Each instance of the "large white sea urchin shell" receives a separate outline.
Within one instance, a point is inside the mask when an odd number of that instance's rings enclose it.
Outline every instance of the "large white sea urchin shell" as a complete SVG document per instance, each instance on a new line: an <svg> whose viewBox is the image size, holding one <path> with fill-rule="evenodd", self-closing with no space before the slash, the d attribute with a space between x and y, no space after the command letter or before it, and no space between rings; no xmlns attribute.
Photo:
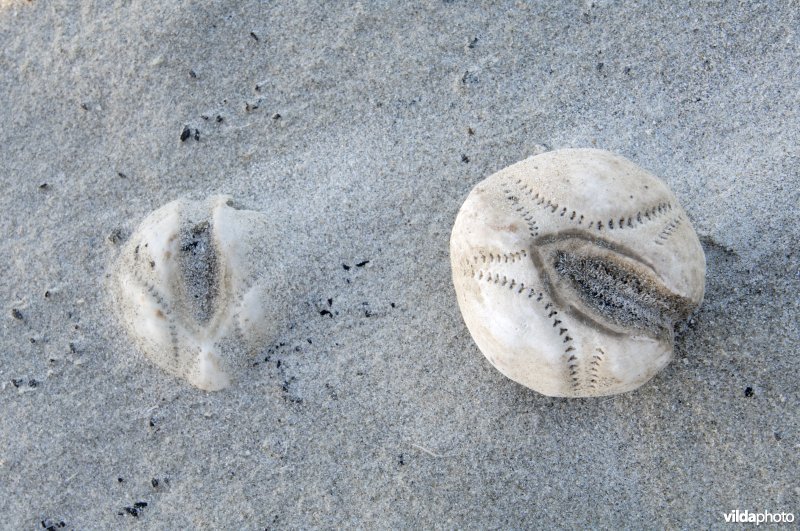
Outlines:
<svg viewBox="0 0 800 531"><path fill-rule="evenodd" d="M453 280L461 312L472 337L489 361L508 378L546 395L568 397L601 396L631 391L651 379L672 358L674 322L684 318L701 303L704 293L705 257L693 227L677 200L661 180L622 157L606 151L591 149L567 149L545 153L516 163L487 178L472 190L459 212L453 228L450 245Z"/></svg>

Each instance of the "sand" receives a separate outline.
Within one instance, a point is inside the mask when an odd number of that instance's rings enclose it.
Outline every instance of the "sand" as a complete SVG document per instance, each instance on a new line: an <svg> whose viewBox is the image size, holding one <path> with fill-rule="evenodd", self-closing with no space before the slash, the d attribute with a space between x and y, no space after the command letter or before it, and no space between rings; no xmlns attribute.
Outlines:
<svg viewBox="0 0 800 531"><path fill-rule="evenodd" d="M800 307L800 130L800 11L796 2L733 4L607 2L475 5L463 1L390 4L306 2L61 2L2 0L0 4L0 298L0 527L9 529L350 528L564 528L721 527L729 510L799 513ZM674 363L636 392L600 399L550 399L517 385L494 370L474 345L458 312L450 275L448 240L455 214L472 186L493 172L537 152L566 147L598 147L619 153L662 177L684 206L704 245L708 266L705 303L678 330ZM297 276L293 287L275 294L286 309L273 344L253 357L251 370L230 390L208 394L164 373L137 351L116 319L106 288L108 268L125 240L146 214L176 197L202 198L215 193L231 194L249 208L269 212L285 230L263 249Z"/></svg>

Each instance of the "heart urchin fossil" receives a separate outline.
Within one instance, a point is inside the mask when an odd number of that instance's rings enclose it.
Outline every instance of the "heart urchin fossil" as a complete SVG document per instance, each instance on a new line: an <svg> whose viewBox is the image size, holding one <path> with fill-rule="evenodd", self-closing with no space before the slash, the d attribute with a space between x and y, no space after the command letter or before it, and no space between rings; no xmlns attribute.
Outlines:
<svg viewBox="0 0 800 531"><path fill-rule="evenodd" d="M594 149L569 149L540 154L504 169L475 186L457 216L450 242L453 279L462 315L477 345L492 364L509 378L546 395L575 397L608 395L632 390L646 382L671 360L673 345L673 325L700 304L704 295L705 257L696 235L683 209L662 181L621 156Z"/></svg>
<svg viewBox="0 0 800 531"><path fill-rule="evenodd" d="M265 269L269 258L262 252L260 243L274 232L265 214L235 208L229 196L214 196L204 201L176 200L151 213L141 224L121 252L113 270L111 292L122 321L145 355L167 372L186 379L195 386L205 390L218 390L228 386L236 369L246 365L248 351L253 351L274 335L276 308L271 307L270 289L276 285L280 276L273 267ZM269 277L262 277L265 270L271 271Z"/></svg>

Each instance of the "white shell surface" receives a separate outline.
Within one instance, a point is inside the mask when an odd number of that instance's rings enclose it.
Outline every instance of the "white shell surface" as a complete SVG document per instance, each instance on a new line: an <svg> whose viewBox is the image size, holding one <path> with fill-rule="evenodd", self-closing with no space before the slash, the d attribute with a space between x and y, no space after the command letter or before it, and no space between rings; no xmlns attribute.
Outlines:
<svg viewBox="0 0 800 531"><path fill-rule="evenodd" d="M232 383L236 372L247 365L251 355L276 334L275 316L280 309L273 307L270 291L280 276L258 244L274 233L266 214L236 208L230 196L218 195L204 201L176 200L148 215L123 248L114 266L111 289L114 302L123 323L142 352L157 365L169 373L185 379L198 388L210 391L226 388Z"/></svg>
<svg viewBox="0 0 800 531"><path fill-rule="evenodd" d="M633 390L652 378L672 358L674 322L686 317L704 298L705 258L697 236L676 198L660 179L619 155L597 149L565 149L537 155L501 170L478 184L471 192L459 212L453 228L450 245L453 280L463 318L478 347L496 368L513 380L548 396L579 397L610 395Z"/></svg>

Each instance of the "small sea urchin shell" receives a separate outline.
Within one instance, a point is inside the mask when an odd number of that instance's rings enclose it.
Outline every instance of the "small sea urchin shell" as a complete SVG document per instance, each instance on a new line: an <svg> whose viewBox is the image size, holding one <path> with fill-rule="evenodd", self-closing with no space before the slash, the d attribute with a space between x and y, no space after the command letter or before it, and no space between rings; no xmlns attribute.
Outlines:
<svg viewBox="0 0 800 531"><path fill-rule="evenodd" d="M492 364L509 378L546 395L573 397L610 395L635 389L653 377L672 358L674 322L686 317L704 298L705 258L696 235L683 209L662 181L621 156L595 149L569 149L540 154L504 169L475 186L456 217L450 244L453 279L462 315L476 343Z"/></svg>
<svg viewBox="0 0 800 531"><path fill-rule="evenodd" d="M204 201L176 200L151 213L141 224L121 252L112 274L112 296L124 324L145 355L169 373L184 378L197 387L209 391L222 389L230 385L233 373L247 362L247 355L275 335L277 310L271 306L270 288L279 280L273 267L269 278L261 278L268 260L260 251L259 242L273 233L268 217L262 213L235 208L229 196L214 196Z"/></svg>

